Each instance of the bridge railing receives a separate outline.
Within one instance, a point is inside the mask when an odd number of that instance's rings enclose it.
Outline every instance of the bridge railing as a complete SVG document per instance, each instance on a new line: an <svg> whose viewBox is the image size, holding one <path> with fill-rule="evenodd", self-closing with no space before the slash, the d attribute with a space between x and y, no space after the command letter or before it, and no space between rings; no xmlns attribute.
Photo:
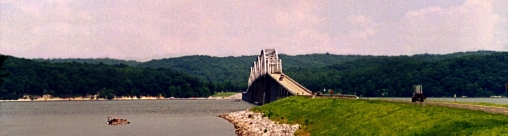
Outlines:
<svg viewBox="0 0 508 136"><path fill-rule="evenodd" d="M261 55L257 57L257 61L253 62L253 66L251 68L248 82L248 86L249 86L257 79L261 76L271 73L277 73L281 74L282 72L282 62L278 57L276 50L268 50L266 54L265 55L265 50L262 50L262 51Z"/></svg>
<svg viewBox="0 0 508 136"><path fill-rule="evenodd" d="M274 63L271 63L269 68L268 72L271 74L275 73L280 74L282 73L282 60L278 59L280 60L278 60Z"/></svg>
<svg viewBox="0 0 508 136"><path fill-rule="evenodd" d="M293 83L306 92L310 94L312 94L312 92L297 82L292 79L288 77L285 77L288 79Z"/></svg>

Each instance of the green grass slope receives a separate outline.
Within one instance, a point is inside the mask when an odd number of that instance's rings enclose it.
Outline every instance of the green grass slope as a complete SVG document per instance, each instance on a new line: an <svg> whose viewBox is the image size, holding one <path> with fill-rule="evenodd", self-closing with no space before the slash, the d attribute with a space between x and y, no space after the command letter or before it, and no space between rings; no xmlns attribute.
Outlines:
<svg viewBox="0 0 508 136"><path fill-rule="evenodd" d="M295 97L288 97L259 107L255 107L251 110L258 112L263 112L272 119L285 123L297 123L303 125L297 133L299 135L399 135L486 135L490 136L495 135L508 135L508 116L468 110L445 108L447 107L428 106L420 107L413 104L399 103L374 100L338 99L319 98Z"/></svg>

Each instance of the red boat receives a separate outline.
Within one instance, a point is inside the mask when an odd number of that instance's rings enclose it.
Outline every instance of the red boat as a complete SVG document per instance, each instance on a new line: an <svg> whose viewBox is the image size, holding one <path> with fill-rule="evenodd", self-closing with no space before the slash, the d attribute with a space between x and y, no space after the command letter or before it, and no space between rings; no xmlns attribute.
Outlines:
<svg viewBox="0 0 508 136"><path fill-rule="evenodd" d="M108 117L108 119L107 124L109 125L113 125L126 124L130 124L130 122L126 119L122 119L115 117Z"/></svg>

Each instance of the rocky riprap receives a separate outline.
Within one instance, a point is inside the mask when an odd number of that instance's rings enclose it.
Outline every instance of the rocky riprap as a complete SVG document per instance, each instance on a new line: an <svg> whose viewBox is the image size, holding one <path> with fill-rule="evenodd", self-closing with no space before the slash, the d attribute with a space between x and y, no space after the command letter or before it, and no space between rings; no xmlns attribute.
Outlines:
<svg viewBox="0 0 508 136"><path fill-rule="evenodd" d="M276 122L272 121L266 117L262 117L262 114L252 112L248 110L244 111L241 111L223 114L219 115L219 116L233 123L236 130L236 134L243 136L292 136L295 131L299 128L298 124L293 125L285 124L277 124Z"/></svg>

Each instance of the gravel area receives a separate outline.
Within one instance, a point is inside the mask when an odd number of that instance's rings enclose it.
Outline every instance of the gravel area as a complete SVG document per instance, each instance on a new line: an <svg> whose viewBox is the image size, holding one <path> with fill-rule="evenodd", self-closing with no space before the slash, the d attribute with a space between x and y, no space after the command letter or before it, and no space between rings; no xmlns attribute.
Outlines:
<svg viewBox="0 0 508 136"><path fill-rule="evenodd" d="M293 125L285 124L279 124L271 120L266 117L262 117L262 114L252 112L248 110L244 110L246 111L241 111L223 114L218 116L221 117L229 121L234 124L236 130L236 134L243 136L292 136L297 129L298 131L299 125L297 124Z"/></svg>

